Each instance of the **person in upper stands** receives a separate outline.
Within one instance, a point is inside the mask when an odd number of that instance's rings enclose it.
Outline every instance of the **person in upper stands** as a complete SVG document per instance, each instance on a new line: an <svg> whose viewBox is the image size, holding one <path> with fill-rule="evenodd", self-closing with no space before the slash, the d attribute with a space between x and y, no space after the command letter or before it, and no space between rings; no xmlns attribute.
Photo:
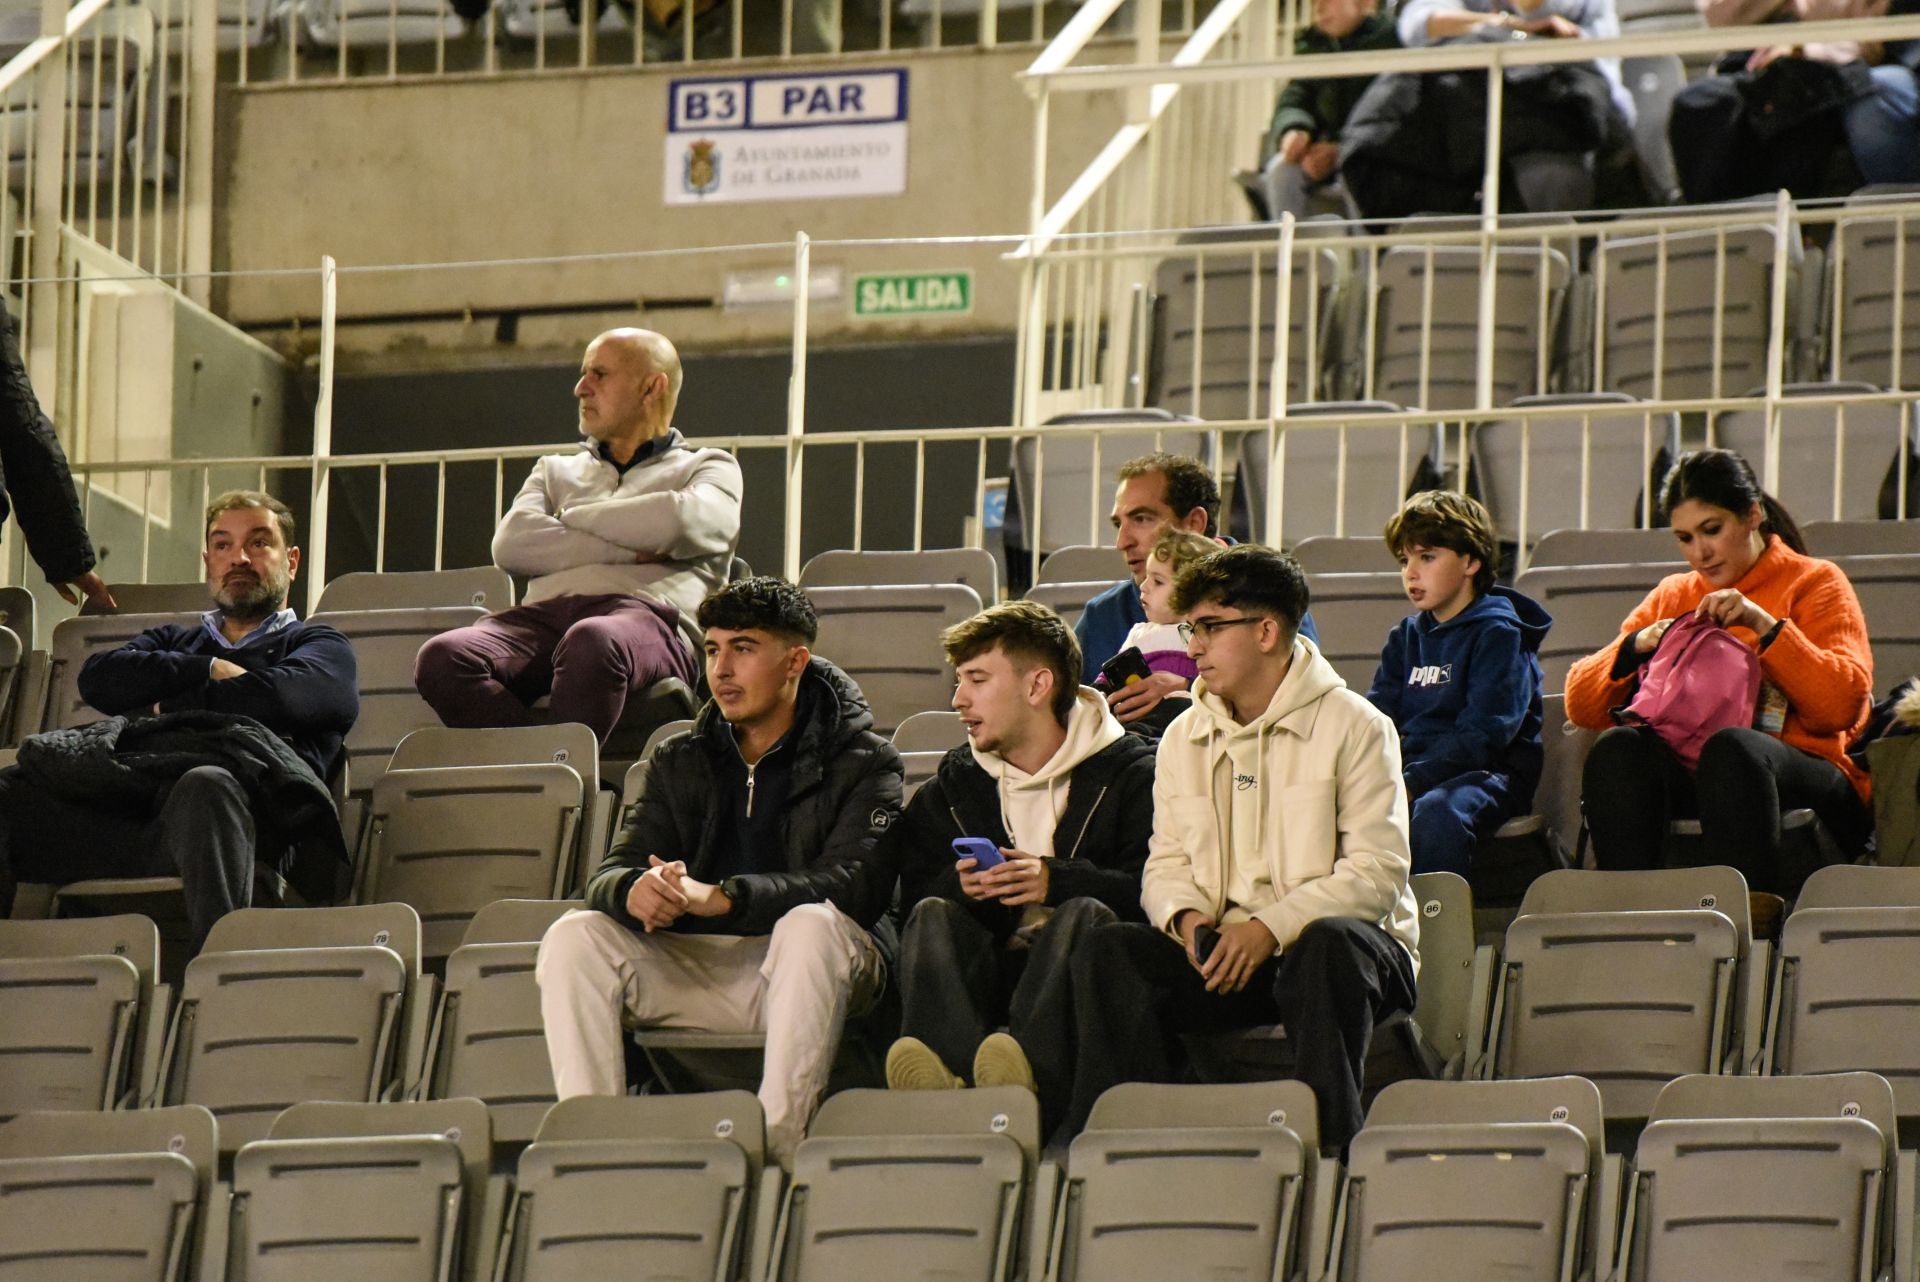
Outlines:
<svg viewBox="0 0 1920 1282"><path fill-rule="evenodd" d="M357 663L349 641L331 626L299 621L286 602L300 562L292 513L277 498L256 491L233 491L214 498L206 512L204 562L214 607L192 623L152 627L123 646L89 656L77 677L80 697L112 720L26 739L16 766L0 776L0 898L11 897L8 869L16 880L62 883L95 878L177 876L183 881L188 921L196 949L218 917L252 902L258 860L269 884L282 875L309 900L335 898L347 868L347 853L327 783L358 710Z"/></svg>
<svg viewBox="0 0 1920 1282"><path fill-rule="evenodd" d="M588 345L576 387L581 450L539 459L494 535L493 557L502 570L531 577L524 603L429 640L419 653L414 676L420 693L449 727L509 726L540 720L585 723L604 742L618 722L629 696L668 676L695 682L697 667L679 626L708 593L726 582L740 529L741 473L736 460L723 450L690 448L671 422L681 386L681 365L673 345L660 333L616 328ZM530 705L550 693L550 713L540 718Z"/></svg>
<svg viewBox="0 0 1920 1282"><path fill-rule="evenodd" d="M1870 779L1846 754L1870 716L1872 664L1864 615L1842 569L1807 555L1796 524L1779 502L1762 490L1747 461L1729 450L1703 450L1682 455L1666 477L1662 505L1691 570L1664 578L1624 620L1619 641L1575 663L1566 680L1568 720L1601 733L1585 760L1582 806L1601 868L1658 868L1670 818L1698 816L1707 862L1739 867L1753 890L1793 894L1806 871L1782 868L1782 813L1811 807L1843 850L1858 850L1871 828ZM1611 713L1631 701L1641 673L1668 627L1682 615L1700 615L1723 625L1757 654L1764 683L1753 726L1722 729L1706 741L1693 772L1650 730L1615 724Z"/></svg>
<svg viewBox="0 0 1920 1282"><path fill-rule="evenodd" d="M1150 924L1114 923L1089 932L1072 957L1076 1075L1066 1132L1082 1130L1100 1093L1122 1081L1178 1081L1181 1032L1283 1023L1296 1053L1295 1076L1315 1089L1323 1148L1342 1150L1361 1124L1361 1074L1372 1029L1386 1014L1413 1009L1419 926L1409 883L1408 818L1397 737L1388 718L1350 689L1297 627L1309 604L1308 582L1295 561L1271 548L1249 545L1217 551L1181 574L1173 602L1192 627L1190 651L1200 669L1192 706L1161 739L1155 769L1153 831L1143 878L1143 905Z"/></svg>
<svg viewBox="0 0 1920 1282"><path fill-rule="evenodd" d="M1126 561L1130 576L1090 599L1075 627L1086 670L1097 672L1122 649L1132 628L1148 621L1140 594L1149 554L1161 535L1172 528L1214 537L1221 496L1213 474L1197 459L1158 451L1122 463L1111 518L1115 531L1115 545ZM1186 689L1187 682L1176 673L1158 671L1148 678L1116 690L1107 699L1121 723L1128 724L1152 713L1163 699ZM1315 636L1310 618L1302 624L1307 637Z"/></svg>
<svg viewBox="0 0 1920 1282"><path fill-rule="evenodd" d="M1466 876L1477 844L1530 805L1542 769L1542 675L1536 653L1552 622L1536 601L1493 582L1497 542L1492 520L1482 504L1458 492L1428 491L1412 496L1384 528L1387 545L1402 567L1402 579L1416 612L1389 634L1367 698L1393 721L1399 732L1405 785L1411 806L1410 837L1414 872L1447 871Z"/></svg>
<svg viewBox="0 0 1920 1282"><path fill-rule="evenodd" d="M1265 205L1263 220L1276 220L1289 211L1298 219L1307 217L1313 197L1337 184L1340 128L1372 79L1371 75L1289 82L1278 98L1263 151L1266 157L1260 176ZM1314 0L1311 25L1295 37L1295 56L1395 48L1400 44L1394 21L1375 0Z"/></svg>
<svg viewBox="0 0 1920 1282"><path fill-rule="evenodd" d="M809 651L818 627L810 601L785 580L762 576L731 583L700 604L710 698L689 730L656 747L641 800L618 842L587 884L587 909L561 917L542 940L536 969L548 1048L559 1097L623 1094L627 1086L623 1025L766 1034L765 1069L761 1089L771 1151L789 1160L824 1092L845 1018L870 1006L882 988L893 935L885 918L897 876L877 844L901 810L902 765L890 743L873 732L868 704L850 677Z"/></svg>
<svg viewBox="0 0 1920 1282"><path fill-rule="evenodd" d="M1566 39L1606 39L1620 36L1620 25L1614 0L1406 0L1397 13L1399 41L1407 47L1422 47L1459 39L1485 39L1485 28L1503 36ZM1528 211L1578 210L1592 208L1595 201L1594 152L1546 148L1515 151L1509 146L1505 155L1521 206ZM1623 124L1630 126L1636 114L1634 101L1623 85L1618 58L1600 58L1593 61L1606 81L1611 103Z"/></svg>
<svg viewBox="0 0 1920 1282"><path fill-rule="evenodd" d="M56 591L71 604L78 604L81 595L106 612L117 607L107 587L95 569L96 558L64 453L54 429L42 411L28 377L19 348L19 325L0 299L0 522L11 508L26 539L29 552Z"/></svg>
<svg viewBox="0 0 1920 1282"><path fill-rule="evenodd" d="M1071 1089L1073 1056L1070 957L1088 928L1118 920L1140 920L1140 875L1152 826L1153 745L1124 731L1098 694L1080 684L1080 648L1062 619L1040 604L1013 600L988 609L943 633L942 643L959 679L953 701L971 742L947 753L934 777L919 789L886 840L902 872L902 905L909 911L899 954L904 1034L887 1055L887 1083L897 1089L959 1087L969 1066L975 1086L1018 1084L1038 1092L1045 1127L1058 1125ZM963 836L990 840L1004 861L984 870L952 845Z"/></svg>

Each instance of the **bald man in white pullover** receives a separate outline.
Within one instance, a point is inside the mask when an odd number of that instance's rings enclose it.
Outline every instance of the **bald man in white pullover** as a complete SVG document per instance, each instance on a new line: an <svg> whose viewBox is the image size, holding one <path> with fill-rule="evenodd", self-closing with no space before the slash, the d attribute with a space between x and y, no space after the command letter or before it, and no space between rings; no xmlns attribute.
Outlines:
<svg viewBox="0 0 1920 1282"><path fill-rule="evenodd" d="M415 675L419 691L448 726L477 727L526 724L535 699L551 694L550 720L588 724L603 742L618 722L628 696L667 676L695 682L698 665L679 631L679 618L726 581L739 533L742 478L737 461L723 450L690 448L671 424L682 378L678 353L664 335L641 329L615 329L588 345L574 393L579 403L580 450L540 457L493 537L495 564L531 579L524 604L432 639L420 652Z"/></svg>

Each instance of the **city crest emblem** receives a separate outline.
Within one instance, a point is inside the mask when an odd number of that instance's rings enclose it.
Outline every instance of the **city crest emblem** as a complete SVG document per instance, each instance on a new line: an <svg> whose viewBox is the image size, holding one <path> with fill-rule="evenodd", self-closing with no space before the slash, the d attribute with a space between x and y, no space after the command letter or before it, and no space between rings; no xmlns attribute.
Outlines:
<svg viewBox="0 0 1920 1282"><path fill-rule="evenodd" d="M715 142L702 139L690 143L685 155L684 172L684 184L687 191L696 195L710 194L718 189L720 182L721 158L717 153Z"/></svg>

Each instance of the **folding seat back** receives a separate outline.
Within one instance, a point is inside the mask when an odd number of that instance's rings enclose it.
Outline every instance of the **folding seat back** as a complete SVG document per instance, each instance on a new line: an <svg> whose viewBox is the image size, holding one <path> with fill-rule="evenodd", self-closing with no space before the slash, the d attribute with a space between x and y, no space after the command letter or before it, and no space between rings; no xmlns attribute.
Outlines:
<svg viewBox="0 0 1920 1282"><path fill-rule="evenodd" d="M981 611L981 597L961 583L940 585L820 588L809 592L819 621L815 652L831 660L859 685L872 710L874 732L887 736L912 713L946 705L952 694L953 678L940 647L939 636L945 629Z"/></svg>
<svg viewBox="0 0 1920 1282"><path fill-rule="evenodd" d="M202 953L187 966L179 1011L169 1037L164 1102L202 1104L219 1120L223 1153L264 1136L277 1113L300 1100L376 1101L397 1090L408 1069L400 1049L407 1038L412 982L419 979L420 928L417 916L403 903L340 908L235 910L214 924Z"/></svg>
<svg viewBox="0 0 1920 1282"><path fill-rule="evenodd" d="M451 8L434 0L295 0L291 11L300 23L301 38L306 44L327 50L342 48L383 50L395 45L426 44L455 40L465 32L465 23Z"/></svg>
<svg viewBox="0 0 1920 1282"><path fill-rule="evenodd" d="M1517 416L1487 422L1472 429L1471 458L1480 493L1503 540L1531 544L1572 517L1582 527L1632 528L1638 526L1651 488L1658 486L1680 445L1678 416L1635 411L1631 396L1604 394L1525 396L1512 403ZM1525 414L1526 409L1577 406L1579 414Z"/></svg>
<svg viewBox="0 0 1920 1282"><path fill-rule="evenodd" d="M373 786L360 899L410 903L421 915L426 956L443 957L456 946L468 920L482 906L499 898L560 897L573 885L590 803L598 799L598 769L589 729L578 727L536 727L528 738L544 738L537 732L578 731L557 737L579 740L570 747L550 748L550 759L514 764L454 765L419 768L392 766ZM484 741L491 732L441 732L428 738L453 742ZM409 754L410 734L393 758L435 760L442 756L424 748Z"/></svg>
<svg viewBox="0 0 1920 1282"><path fill-rule="evenodd" d="M32 648L38 639L35 627L36 604L31 592L25 586L0 587L0 626L5 626L16 633L27 647Z"/></svg>
<svg viewBox="0 0 1920 1282"><path fill-rule="evenodd" d="M1920 219L1871 209L1874 204L1887 204L1885 196L1855 195L1847 204L1860 207L1861 213L1839 221L1827 265L1833 310L1828 337L1831 378L1863 381L1881 387L1902 387L1913 383L1920 372L1920 269ZM1910 203L1911 192L1898 198Z"/></svg>
<svg viewBox="0 0 1920 1282"><path fill-rule="evenodd" d="M1546 569L1530 569L1515 578L1514 589L1537 600L1553 618L1554 625L1538 650L1545 690L1563 689L1568 671L1576 661L1616 641L1625 618L1667 574L1677 572L1679 567L1660 565L1592 565Z"/></svg>
<svg viewBox="0 0 1920 1282"><path fill-rule="evenodd" d="M1351 689L1364 695L1372 684L1388 634L1415 611L1408 600L1400 573L1310 574L1308 576L1312 615L1322 654Z"/></svg>
<svg viewBox="0 0 1920 1282"><path fill-rule="evenodd" d="M1796 1117L1780 1119L1693 1119L1652 1121L1640 1135L1624 1250L1630 1282L1662 1282L1713 1277L1770 1277L1854 1282L1870 1276L1879 1238L1878 1207L1883 1193L1883 1136L1872 1124L1858 1117Z"/></svg>
<svg viewBox="0 0 1920 1282"><path fill-rule="evenodd" d="M1541 777L1535 791L1532 811L1545 817L1563 852L1577 867L1581 861L1583 820L1581 797L1584 762L1598 733L1565 720L1565 695L1557 692L1543 696L1543 760Z"/></svg>
<svg viewBox="0 0 1920 1282"><path fill-rule="evenodd" d="M947 711L928 711L914 714L903 721L896 729L892 737L893 746L900 752L923 751L945 751L968 742L959 713Z"/></svg>
<svg viewBox="0 0 1920 1282"><path fill-rule="evenodd" d="M1659 235L1605 239L1597 249L1594 270L1600 360L1597 388L1620 391L1645 400L1729 397L1766 379L1774 240L1771 211L1761 211L1754 225L1675 231ZM1789 272L1797 273L1802 255L1798 235L1790 237Z"/></svg>
<svg viewBox="0 0 1920 1282"><path fill-rule="evenodd" d="M1822 515L1837 521L1873 520L1881 516L1881 488L1895 460L1906 460L1916 444L1913 408L1910 403L1834 404L1804 405L1789 400L1779 408L1780 464L1774 495L1793 512ZM1739 452L1760 472L1766 456L1767 415L1758 408L1727 411L1711 420L1710 444ZM1879 388L1864 383L1811 383L1787 385L1782 392L1788 398L1880 392ZM1753 399L1765 395L1764 387L1746 392Z"/></svg>
<svg viewBox="0 0 1920 1282"><path fill-rule="evenodd" d="M1657 565L1670 567L1667 572L1685 568L1685 562L1670 528L1660 526L1647 529L1586 529L1566 528L1550 530L1533 547L1527 565L1529 569L1607 565Z"/></svg>
<svg viewBox="0 0 1920 1282"><path fill-rule="evenodd" d="M246 1144L235 1157L227 1278L232 1282L369 1277L416 1278L452 1282L491 1262L498 1220L487 1223L490 1134L486 1109L474 1100L452 1100L402 1104L359 1105L302 1103L285 1110L264 1140Z"/></svg>
<svg viewBox="0 0 1920 1282"><path fill-rule="evenodd" d="M810 1280L891 1275L904 1257L913 1259L922 1275L1003 1279L1011 1277L1020 1257L1021 1227L1028 1185L1039 1147L1038 1107L1031 1093L1017 1088L995 1088L908 1099L902 1093L860 1089L843 1091L826 1099L798 1150L773 1250L771 1278Z"/></svg>
<svg viewBox="0 0 1920 1282"><path fill-rule="evenodd" d="M1161 451L1211 461L1208 435L1176 405L1173 412L1157 408L1098 410L1056 416L1041 426L1038 436L1020 437L1014 441L1004 531L1010 557L1030 555L1035 529L1044 555L1086 545L1108 533L1108 517L1119 467L1131 458ZM1107 429L1092 435L1049 434L1048 427L1102 426ZM1057 581L1066 577L1057 567L1051 575ZM1100 578L1102 573L1075 577ZM1047 581L1044 565L1040 581Z"/></svg>
<svg viewBox="0 0 1920 1282"><path fill-rule="evenodd" d="M1920 578L1920 554L1836 557L1833 561L1847 574L1865 616L1877 685L1888 689L1908 675L1920 672L1920 596L1912 588Z"/></svg>
<svg viewBox="0 0 1920 1282"><path fill-rule="evenodd" d="M1525 1231L1536 1258L1528 1267L1507 1269L1505 1276L1559 1277L1562 1255L1554 1254L1550 1267L1536 1267L1545 1254L1536 1248L1564 1233L1571 1250L1574 1277L1608 1277L1618 1228L1619 1162L1605 1153L1606 1129L1599 1090L1586 1078L1563 1076L1511 1081L1399 1081L1382 1089L1371 1106L1361 1136L1377 1129L1400 1134L1434 1126L1451 1132L1449 1143L1476 1134L1489 1151L1500 1152L1499 1137L1510 1124L1569 1126L1578 1134L1583 1153L1578 1160L1564 1148L1564 1136L1537 1137L1537 1149L1520 1159L1534 1166L1545 1189L1517 1188L1512 1202L1506 1195L1489 1195L1473 1176L1462 1176L1444 1147L1423 1162L1396 1161L1389 1166L1429 1167L1404 1173L1412 1177L1438 1177L1439 1186L1424 1190L1451 1209L1428 1220L1426 1229L1410 1223L1404 1229L1428 1241L1433 1259L1448 1261L1447 1273L1464 1277L1504 1275L1495 1265L1506 1231L1487 1219L1493 1213L1506 1222L1508 1207L1528 1203L1534 1213L1512 1217L1510 1226ZM1582 1204L1570 1215L1563 1199L1569 1185L1568 1170L1576 1170L1583 1187ZM1547 1176L1539 1169L1541 1163L1565 1162L1560 1174ZM1354 1239L1351 1206L1345 1240ZM1379 1232L1383 1245L1392 1245L1393 1232ZM1355 1150L1349 1169L1359 1165ZM1455 1267L1457 1257L1470 1267Z"/></svg>
<svg viewBox="0 0 1920 1282"><path fill-rule="evenodd" d="M475 606L492 612L515 605L511 576L494 565L430 571L406 572L352 572L330 580L324 587L314 613L395 609L421 609Z"/></svg>
<svg viewBox="0 0 1920 1282"><path fill-rule="evenodd" d="M207 1218L217 1158L216 1126L206 1109L185 1107L100 1113L42 1112L25 1114L0 1127L0 1258L9 1282L72 1282L76 1279L107 1278L181 1282L195 1274L196 1241Z"/></svg>
<svg viewBox="0 0 1920 1282"><path fill-rule="evenodd" d="M126 916L45 920L0 920L0 1064L0 1119L35 1110L108 1109L122 1106L140 1082L141 1051L166 1003L164 986L156 1001L155 980L159 965L159 934L153 923L144 917Z"/></svg>
<svg viewBox="0 0 1920 1282"><path fill-rule="evenodd" d="M1376 535L1333 536L1319 535L1303 539L1292 547L1291 554L1306 574L1376 574L1397 573L1395 558L1385 545L1383 538Z"/></svg>
<svg viewBox="0 0 1920 1282"><path fill-rule="evenodd" d="M1099 582L1110 585L1129 573L1124 559L1111 542L1095 545L1078 544L1061 547L1047 554L1040 566L1036 585Z"/></svg>
<svg viewBox="0 0 1920 1282"><path fill-rule="evenodd" d="M1920 962L1920 898L1908 898L1904 905L1797 906L1783 927L1772 1034L1772 1071L1787 1075L1869 1070L1891 1081L1902 1115L1920 1115L1920 1013L1914 1009L1908 977ZM1864 872L1920 873L1920 869L1860 869ZM1913 876L1896 878L1910 888Z"/></svg>
<svg viewBox="0 0 1920 1282"><path fill-rule="evenodd" d="M1420 933L1421 973L1413 1019L1428 1044L1448 1063L1449 1075L1456 1076L1478 1051L1485 1030L1487 974L1476 963L1476 937L1472 891L1465 879L1454 873L1438 872L1413 875L1411 889L1421 914Z"/></svg>
<svg viewBox="0 0 1920 1282"><path fill-rule="evenodd" d="M1239 468L1229 511L1229 530L1237 537L1287 545L1317 535L1352 536L1377 531L1397 511L1422 472L1423 463L1431 463L1441 448L1440 429L1427 425L1348 423L1353 416L1403 413L1400 405L1382 400L1292 404L1287 419L1275 432L1249 431L1240 441ZM1277 534L1265 527L1270 477L1283 472L1281 528Z"/></svg>
<svg viewBox="0 0 1920 1282"><path fill-rule="evenodd" d="M677 720L657 727L645 742L641 758L629 767L623 781L617 822L613 827L611 838L617 841L621 831L630 820L644 792L650 758L658 746L679 733L692 730L695 724L694 720ZM590 874L592 870L590 866L583 866L583 874Z"/></svg>
<svg viewBox="0 0 1920 1282"><path fill-rule="evenodd" d="M920 787L935 777L947 753L938 751L917 751L900 753L904 769L903 784L903 804L910 800Z"/></svg>
<svg viewBox="0 0 1920 1282"><path fill-rule="evenodd" d="M116 583L108 585L117 607L111 614L145 615L150 614L190 614L202 612L212 606L206 582L197 580L186 582L131 583ZM110 613L89 598L83 600L80 610L81 617L94 617Z"/></svg>
<svg viewBox="0 0 1920 1282"><path fill-rule="evenodd" d="M1378 296L1374 321L1375 395L1400 404L1432 410L1463 409L1477 404L1478 308L1483 259L1477 245L1397 245L1380 256L1377 268ZM1494 249L1495 294L1492 404L1507 404L1519 397L1547 392L1552 373L1551 355L1571 272L1565 253L1545 243L1532 247L1513 246Z"/></svg>
<svg viewBox="0 0 1920 1282"><path fill-rule="evenodd" d="M1022 598L1047 607L1062 618L1070 628L1076 627L1088 604L1097 596L1113 587L1115 580L1042 582L1029 588Z"/></svg>
<svg viewBox="0 0 1920 1282"><path fill-rule="evenodd" d="M1818 557L1829 558L1897 554L1920 555L1920 521L1911 521L1867 519L1850 521L1809 521L1801 524L1801 532L1810 554Z"/></svg>
<svg viewBox="0 0 1920 1282"><path fill-rule="evenodd" d="M825 551L810 558L802 569L798 586L807 591L822 587L885 586L955 583L970 587L985 604L999 600L999 568L992 554L981 548L961 547L912 551Z"/></svg>
<svg viewBox="0 0 1920 1282"><path fill-rule="evenodd" d="M197 616L170 613L158 614L125 614L60 620L53 629L44 730L78 727L102 719L105 715L89 706L79 694L78 679L81 667L92 654L121 648L148 628L165 624L197 624Z"/></svg>
<svg viewBox="0 0 1920 1282"><path fill-rule="evenodd" d="M1317 1113L1311 1090L1294 1080L1227 1086L1172 1086L1132 1083L1111 1088L1097 1101L1086 1130L1073 1141L1054 1251L1059 1279L1123 1277L1285 1277L1291 1274L1317 1154Z"/></svg>
<svg viewBox="0 0 1920 1282"><path fill-rule="evenodd" d="M1507 933L1498 993L1492 1077L1507 1078L1578 1074L1599 1085L1609 1117L1645 1117L1661 1084L1687 1072L1721 1072L1740 1024L1741 967L1752 931L1744 880L1733 869L1709 868L1640 873L1553 871L1534 881Z"/></svg>
<svg viewBox="0 0 1920 1282"><path fill-rule="evenodd" d="M562 1282L581 1277L652 1276L721 1279L735 1277L746 1262L764 1166L764 1117L756 1096L742 1090L671 1097L578 1097L556 1105L519 1161L506 1282Z"/></svg>
<svg viewBox="0 0 1920 1282"><path fill-rule="evenodd" d="M487 905L472 919L461 944L447 960L442 1001L430 1042L430 1071L427 1094L434 1099L476 1098L484 1102L492 1115L494 1140L503 1144L521 1144L531 1140L556 1096L545 1038L535 968L540 940L548 926L567 912L584 906L581 901L507 900Z"/></svg>
<svg viewBox="0 0 1920 1282"><path fill-rule="evenodd" d="M15 697L21 671L27 652L21 637L11 629L0 625L0 734L12 723L15 713Z"/></svg>

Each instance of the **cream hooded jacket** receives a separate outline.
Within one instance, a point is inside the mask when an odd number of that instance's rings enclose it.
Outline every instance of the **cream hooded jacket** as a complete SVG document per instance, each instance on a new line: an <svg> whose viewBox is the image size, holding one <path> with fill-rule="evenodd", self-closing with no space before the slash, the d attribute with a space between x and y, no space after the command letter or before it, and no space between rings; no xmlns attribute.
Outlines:
<svg viewBox="0 0 1920 1282"><path fill-rule="evenodd" d="M1314 919L1346 916L1378 924L1405 947L1418 973L1418 917L1410 886L1408 815L1397 736L1390 720L1346 686L1310 640L1296 636L1290 669L1264 714L1241 726L1201 679L1193 686L1194 706L1174 721L1162 738L1156 761L1154 827L1143 878L1143 906L1152 924L1169 933L1182 910L1193 909L1217 921L1251 917L1267 925L1284 951ZM1253 811L1240 811L1258 815L1255 834L1234 832L1234 789L1256 792ZM1269 893L1228 916L1228 886L1257 883Z"/></svg>

